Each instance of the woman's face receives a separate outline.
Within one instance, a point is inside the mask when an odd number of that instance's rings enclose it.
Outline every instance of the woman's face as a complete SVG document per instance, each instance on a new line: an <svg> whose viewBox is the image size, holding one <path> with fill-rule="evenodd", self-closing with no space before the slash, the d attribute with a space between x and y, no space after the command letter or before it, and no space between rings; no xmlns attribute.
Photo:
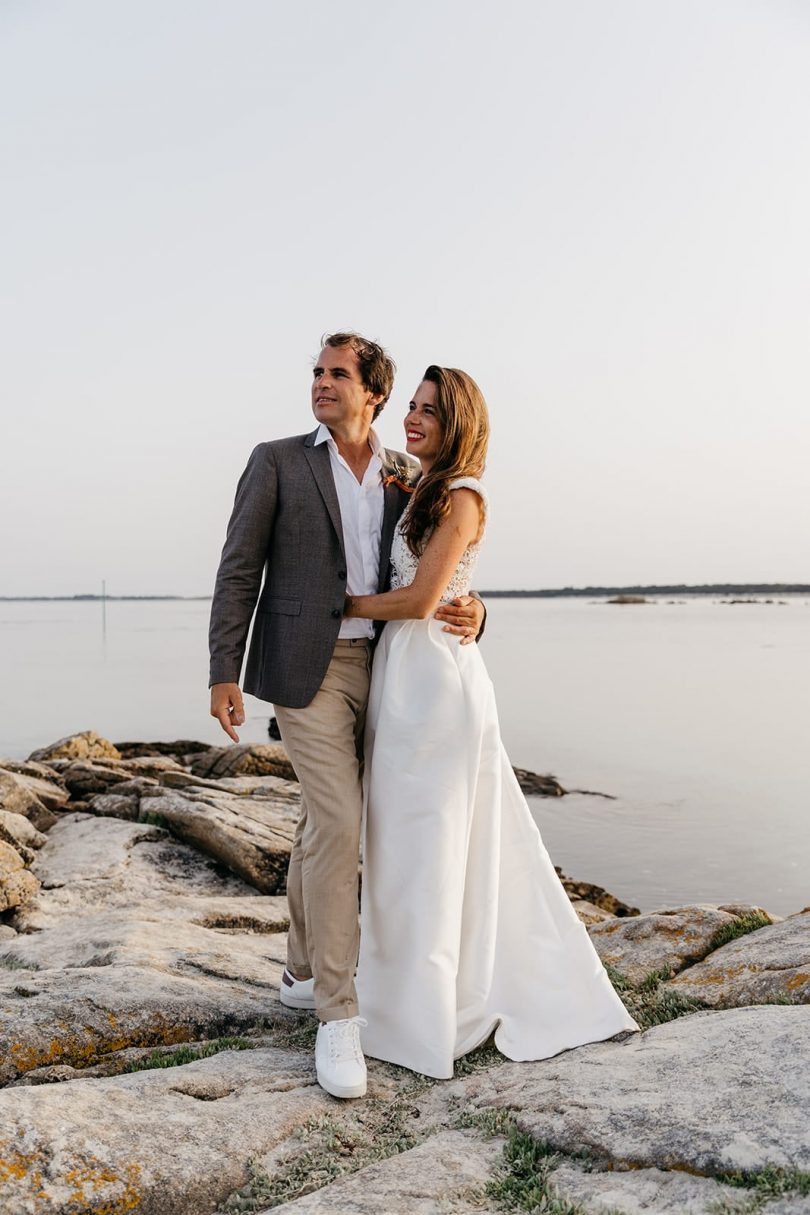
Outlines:
<svg viewBox="0 0 810 1215"><path fill-rule="evenodd" d="M435 461L440 449L442 437L442 431L437 412L436 400L438 388L436 384L423 380L418 387L410 404L404 422L407 452L418 459L424 471Z"/></svg>

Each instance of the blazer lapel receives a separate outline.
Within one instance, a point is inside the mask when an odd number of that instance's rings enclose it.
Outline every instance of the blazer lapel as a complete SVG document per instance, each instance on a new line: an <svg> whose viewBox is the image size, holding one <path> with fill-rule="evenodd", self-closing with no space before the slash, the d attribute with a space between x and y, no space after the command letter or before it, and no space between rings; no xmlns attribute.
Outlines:
<svg viewBox="0 0 810 1215"><path fill-rule="evenodd" d="M304 453L308 461L318 489L323 499L338 538L345 563L345 550L340 510L332 472L328 446L325 442L315 446L314 440L318 432L317 430L306 437L304 445Z"/></svg>
<svg viewBox="0 0 810 1215"><path fill-rule="evenodd" d="M380 547L380 558L378 576L378 592L382 593L388 588L391 548L396 525L411 495L392 482L384 487L384 508ZM397 474L402 475L399 465L395 463L388 451L384 450L382 454L382 478Z"/></svg>

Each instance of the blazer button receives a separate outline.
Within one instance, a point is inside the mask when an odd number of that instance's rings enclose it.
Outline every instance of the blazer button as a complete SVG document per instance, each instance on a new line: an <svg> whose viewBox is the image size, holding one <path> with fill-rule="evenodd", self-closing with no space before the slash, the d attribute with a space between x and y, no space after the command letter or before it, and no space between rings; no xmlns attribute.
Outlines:
<svg viewBox="0 0 810 1215"><path fill-rule="evenodd" d="M338 571L338 575L339 579L344 580L347 576L347 571L344 569Z"/></svg>
<svg viewBox="0 0 810 1215"><path fill-rule="evenodd" d="M331 611L331 616L334 618L338 618L343 614L337 607Z"/></svg>

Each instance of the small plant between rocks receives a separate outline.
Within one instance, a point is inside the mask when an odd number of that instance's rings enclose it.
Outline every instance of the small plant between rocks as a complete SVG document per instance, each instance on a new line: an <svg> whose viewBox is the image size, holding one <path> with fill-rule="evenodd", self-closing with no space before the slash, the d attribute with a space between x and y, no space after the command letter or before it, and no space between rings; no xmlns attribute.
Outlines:
<svg viewBox="0 0 810 1215"><path fill-rule="evenodd" d="M9 955L0 957L0 968L12 970L21 970L36 971L40 969L38 964L31 962L24 962Z"/></svg>
<svg viewBox="0 0 810 1215"><path fill-rule="evenodd" d="M591 1160L585 1155L564 1153L555 1149L545 1141L537 1140L512 1124L504 1147L503 1162L498 1168L496 1175L483 1189L483 1194L504 1211L542 1212L546 1215L587 1215L585 1208L559 1194L552 1183L553 1171L565 1160L575 1159L581 1167L588 1168ZM620 1211L613 1209L604 1215L623 1215Z"/></svg>
<svg viewBox="0 0 810 1215"><path fill-rule="evenodd" d="M755 911L742 914L737 918L719 927L710 939L707 952L710 953L733 940L772 924L771 918L764 912Z"/></svg>
<svg viewBox="0 0 810 1215"><path fill-rule="evenodd" d="M272 1177L254 1161L248 1164L251 1180L227 1198L215 1215L244 1215L274 1207L320 1189L341 1177L352 1174L369 1165L411 1149L422 1140L411 1128L414 1098L436 1082L427 1077L405 1073L405 1069L389 1067L392 1072L412 1075L412 1082L390 1099L373 1098L350 1108L340 1115L328 1115L310 1119L299 1129L298 1138L305 1146L279 1165Z"/></svg>
<svg viewBox="0 0 810 1215"><path fill-rule="evenodd" d="M728 1185L751 1191L751 1198L754 1204L751 1209L755 1211L760 1209L765 1203L779 1197L810 1197L810 1173L796 1168L786 1168L778 1166L766 1166L761 1169L749 1171L737 1171L718 1174L716 1180Z"/></svg>
<svg viewBox="0 0 810 1215"><path fill-rule="evenodd" d="M176 1050L167 1052L153 1051L147 1056L132 1062L124 1069L126 1073L180 1066L202 1059L211 1057L223 1051L252 1049L257 1045L242 1037L223 1037L205 1043L199 1047L182 1046Z"/></svg>
<svg viewBox="0 0 810 1215"><path fill-rule="evenodd" d="M706 1005L677 991L660 990L660 985L672 976L668 968L651 971L639 984L634 985L611 964L606 962L605 968L614 987L628 1010L642 1030L706 1009Z"/></svg>

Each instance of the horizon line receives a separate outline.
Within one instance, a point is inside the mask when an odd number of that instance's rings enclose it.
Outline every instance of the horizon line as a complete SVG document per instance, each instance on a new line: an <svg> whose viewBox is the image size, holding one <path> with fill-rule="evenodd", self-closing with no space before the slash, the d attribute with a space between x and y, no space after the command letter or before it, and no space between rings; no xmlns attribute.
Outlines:
<svg viewBox="0 0 810 1215"><path fill-rule="evenodd" d="M810 593L810 583L786 582L750 582L627 584L620 585L594 584L548 588L489 588L478 592L481 596L504 597L557 597L630 593L642 594L727 594L736 592L761 593ZM0 595L0 602L98 602L121 601L172 601L199 602L212 600L212 594L194 595L144 593L111 594L85 593L55 595L35 594L13 595Z"/></svg>

